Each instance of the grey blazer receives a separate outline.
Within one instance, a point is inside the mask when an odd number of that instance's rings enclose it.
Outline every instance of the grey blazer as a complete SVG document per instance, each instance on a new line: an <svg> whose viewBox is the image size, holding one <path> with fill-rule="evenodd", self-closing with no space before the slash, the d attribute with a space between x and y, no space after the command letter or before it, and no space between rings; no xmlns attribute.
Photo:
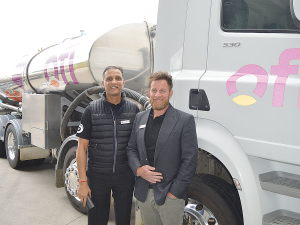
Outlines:
<svg viewBox="0 0 300 225"><path fill-rule="evenodd" d="M169 105L164 118L157 141L154 159L154 166L157 172L161 172L163 177L162 181L153 185L154 196L155 200L158 205L163 205L167 194L169 192L178 198L187 199L187 188L191 181L195 171L197 163L198 151L197 139L195 126L195 122L193 116L189 114L176 109L170 105ZM150 110L138 113L136 116L131 135L127 148L128 161L131 168L135 175L138 167L148 165L146 149L144 140L145 130L149 115ZM149 182L137 175L135 183L135 188L134 195L138 201L145 202L148 190Z"/></svg>

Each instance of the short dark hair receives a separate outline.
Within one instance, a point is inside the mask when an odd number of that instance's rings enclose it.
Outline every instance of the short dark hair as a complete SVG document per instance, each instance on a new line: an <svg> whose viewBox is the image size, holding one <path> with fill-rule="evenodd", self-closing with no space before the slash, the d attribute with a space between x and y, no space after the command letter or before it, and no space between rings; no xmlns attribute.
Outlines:
<svg viewBox="0 0 300 225"><path fill-rule="evenodd" d="M109 70L112 69L116 69L120 71L122 75L123 78L123 68L122 67L112 66L108 66L104 69L103 74L103 81L105 77L105 73Z"/></svg>
<svg viewBox="0 0 300 225"><path fill-rule="evenodd" d="M151 83L154 81L161 80L166 80L167 84L168 83L170 90L171 91L173 87L172 77L168 72L162 71L157 71L159 72L152 73L150 74L149 79L149 88L151 87Z"/></svg>

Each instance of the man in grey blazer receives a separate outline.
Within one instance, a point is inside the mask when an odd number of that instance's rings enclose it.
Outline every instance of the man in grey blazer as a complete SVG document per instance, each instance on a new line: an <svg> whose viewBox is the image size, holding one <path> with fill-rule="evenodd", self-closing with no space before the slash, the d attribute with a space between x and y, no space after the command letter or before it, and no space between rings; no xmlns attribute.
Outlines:
<svg viewBox="0 0 300 225"><path fill-rule="evenodd" d="M168 73L160 71L150 75L149 80L149 88L148 92L152 109L137 114L133 127L131 136L128 144L127 151L129 165L136 176L134 195L138 201L143 221L145 225L161 224L168 225L182 224L185 204L185 200L187 200L187 188L191 181L196 168L198 152L195 124L193 116L189 114L176 109L169 103L169 99L173 96L172 83L172 77Z"/></svg>

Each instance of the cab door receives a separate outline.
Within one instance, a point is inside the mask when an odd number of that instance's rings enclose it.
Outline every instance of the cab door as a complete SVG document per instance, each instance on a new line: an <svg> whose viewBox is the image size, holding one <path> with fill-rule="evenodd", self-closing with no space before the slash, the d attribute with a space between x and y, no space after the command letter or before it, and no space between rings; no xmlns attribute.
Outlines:
<svg viewBox="0 0 300 225"><path fill-rule="evenodd" d="M240 143L248 155L280 161L299 165L300 147L299 133L300 129L300 98L299 94L300 80L299 68L300 60L300 35L299 30L293 21L290 10L290 0L217 0L212 2L212 7L209 37L207 71L200 81L199 88L206 90L210 104L210 113L198 112L199 116L216 121L222 125L232 133Z"/></svg>

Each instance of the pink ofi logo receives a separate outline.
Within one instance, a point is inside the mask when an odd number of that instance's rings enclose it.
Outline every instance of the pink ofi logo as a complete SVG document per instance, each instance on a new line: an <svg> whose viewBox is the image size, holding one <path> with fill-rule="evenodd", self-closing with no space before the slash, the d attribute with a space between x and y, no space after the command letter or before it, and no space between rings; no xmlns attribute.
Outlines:
<svg viewBox="0 0 300 225"><path fill-rule="evenodd" d="M73 61L75 53L75 50L77 50L73 48L79 45L79 43L77 43L66 48L66 50L57 57L56 55L53 55L46 61L44 69L44 75L48 82L49 82L49 78L47 69L49 64L53 62L54 68L55 79L59 80L58 63L59 61L59 65L60 73L65 84L68 85L69 85L69 83L66 77L65 71L64 67L65 67L64 63L66 59L69 59L69 71L72 79L75 84L79 84L75 75L74 69L73 66Z"/></svg>
<svg viewBox="0 0 300 225"><path fill-rule="evenodd" d="M292 49L287 49L280 54L278 65L272 65L270 74L277 75L277 78L274 85L272 104L272 106L282 107L284 99L285 87L289 74L298 74L298 65L289 65L291 60L300 59L300 48L294 48ZM235 93L238 92L236 86L236 81L240 78L246 75L252 75L256 76L257 80L257 84L253 92L253 93L262 98L266 90L269 78L268 74L263 68L258 65L253 64L249 64L241 68L233 75L228 79L226 84L228 95L230 96ZM257 102L253 97L246 95L240 95L232 99L235 103L241 105L246 106L251 105ZM299 91L298 102L297 107L300 108L300 89Z"/></svg>

